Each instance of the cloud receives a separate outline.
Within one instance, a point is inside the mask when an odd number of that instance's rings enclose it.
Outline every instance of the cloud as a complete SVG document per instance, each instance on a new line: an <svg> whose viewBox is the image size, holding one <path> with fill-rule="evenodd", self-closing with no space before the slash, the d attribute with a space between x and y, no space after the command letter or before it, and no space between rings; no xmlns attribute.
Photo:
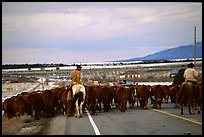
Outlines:
<svg viewBox="0 0 204 137"><path fill-rule="evenodd" d="M59 37L63 38L72 39L103 39L115 37L120 37L124 36L129 33L131 34L131 30L139 29L147 21L152 23L151 16L142 17L141 13L146 14L145 9L124 8L120 8L106 9L102 8L98 9L94 8L85 8L72 11L66 11L66 14L62 12L50 13L41 13L29 15L7 16L3 16L3 29L9 33L16 33L20 34L24 37L28 37L34 35L41 38L46 39ZM30 35L26 35L29 31ZM154 17L154 21L156 20ZM147 12L150 13L150 11Z"/></svg>
<svg viewBox="0 0 204 137"><path fill-rule="evenodd" d="M36 2L30 3L3 3L2 8L2 49L4 56L3 60L8 60L12 61L11 55L16 55L19 61L28 60L35 56L34 60L48 60L52 61L57 60L63 60L63 58L69 58L69 60L75 61L107 60L119 58L139 57L158 51L161 49L175 47L179 45L189 44L193 43L193 30L194 26L197 26L197 39L198 41L202 40L202 4L163 2L165 3L142 3L138 2L118 3L120 2L112 3L77 3L73 2L57 3L40 3ZM76 58L74 55L80 52L80 56ZM51 58L47 58L42 51L43 51ZM49 48L51 52L46 52ZM17 54L13 51L18 51ZM35 55L31 53L37 53Z"/></svg>

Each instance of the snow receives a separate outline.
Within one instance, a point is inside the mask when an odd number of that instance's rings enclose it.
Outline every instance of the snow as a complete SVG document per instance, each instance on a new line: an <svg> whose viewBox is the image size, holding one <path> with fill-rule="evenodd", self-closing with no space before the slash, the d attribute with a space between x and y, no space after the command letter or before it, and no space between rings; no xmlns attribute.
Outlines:
<svg viewBox="0 0 204 137"><path fill-rule="evenodd" d="M149 86L158 85L172 85L172 82L138 82L138 85L151 85Z"/></svg>
<svg viewBox="0 0 204 137"><path fill-rule="evenodd" d="M48 85L43 84L43 88L41 83L6 83L2 84L2 102L7 98L9 98L13 96L15 96L20 93L23 92L29 92L33 91L42 90L42 87L45 91L47 89L51 89L57 86L58 85L54 85L55 82L49 82Z"/></svg>
<svg viewBox="0 0 204 137"><path fill-rule="evenodd" d="M176 62L160 63L156 63L140 64L135 64L134 63L138 63L140 62L123 62L123 64L122 64L118 62L114 62L98 63L85 63L81 64L83 69L93 69L110 68L118 68L135 67L147 67L162 66L175 65L179 65L190 64L188 63L193 61L189 61L187 62ZM76 68L76 66L62 66L64 67L59 67L60 70L71 70ZM24 68L22 69L2 69L2 71L28 71L28 69ZM56 70L56 67L45 67L44 71L45 70ZM31 70L40 70L40 68L31 68ZM201 62L202 64L202 59L201 61L197 61L197 62ZM132 65L131 63L132 63L133 63Z"/></svg>

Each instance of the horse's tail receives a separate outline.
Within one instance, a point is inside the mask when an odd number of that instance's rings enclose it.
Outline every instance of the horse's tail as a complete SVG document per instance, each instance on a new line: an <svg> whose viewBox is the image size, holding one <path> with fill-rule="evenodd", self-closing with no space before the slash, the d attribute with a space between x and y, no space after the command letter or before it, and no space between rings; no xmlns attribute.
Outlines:
<svg viewBox="0 0 204 137"><path fill-rule="evenodd" d="M185 91L187 84L188 83L183 83L180 88L178 99L178 102L181 104L186 104L186 94L188 94L186 90Z"/></svg>
<svg viewBox="0 0 204 137"><path fill-rule="evenodd" d="M194 84L191 82L185 82L180 88L180 96L179 100L185 105L191 101L194 97L196 93L193 91L194 87Z"/></svg>
<svg viewBox="0 0 204 137"><path fill-rule="evenodd" d="M83 97L84 95L83 96L84 93L80 91L81 92L76 93L73 100L74 100L74 103L78 98L78 102L80 105L80 103L85 101Z"/></svg>

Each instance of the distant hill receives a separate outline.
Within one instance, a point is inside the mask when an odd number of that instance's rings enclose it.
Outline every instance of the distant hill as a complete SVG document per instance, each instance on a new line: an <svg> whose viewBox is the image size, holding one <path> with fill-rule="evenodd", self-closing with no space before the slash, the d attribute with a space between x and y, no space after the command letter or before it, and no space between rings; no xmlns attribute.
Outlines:
<svg viewBox="0 0 204 137"><path fill-rule="evenodd" d="M181 46L174 48L163 50L159 52L157 52L153 54L148 55L144 57L134 58L123 60L118 60L112 62L126 62L141 61L145 61L162 60L166 60L183 59L190 59L194 58L194 45L187 45L185 46ZM196 45L196 58L202 58L202 42L197 42Z"/></svg>

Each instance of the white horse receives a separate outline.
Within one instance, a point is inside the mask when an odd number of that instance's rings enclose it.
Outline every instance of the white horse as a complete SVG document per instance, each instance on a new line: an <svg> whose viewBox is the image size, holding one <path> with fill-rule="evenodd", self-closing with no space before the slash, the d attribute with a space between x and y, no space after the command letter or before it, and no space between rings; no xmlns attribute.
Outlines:
<svg viewBox="0 0 204 137"><path fill-rule="evenodd" d="M75 117L79 117L78 118L82 117L82 111L83 105L85 101L86 92L85 87L81 84L77 84L72 86L72 90L73 94L72 93L74 101L76 100L75 105Z"/></svg>

